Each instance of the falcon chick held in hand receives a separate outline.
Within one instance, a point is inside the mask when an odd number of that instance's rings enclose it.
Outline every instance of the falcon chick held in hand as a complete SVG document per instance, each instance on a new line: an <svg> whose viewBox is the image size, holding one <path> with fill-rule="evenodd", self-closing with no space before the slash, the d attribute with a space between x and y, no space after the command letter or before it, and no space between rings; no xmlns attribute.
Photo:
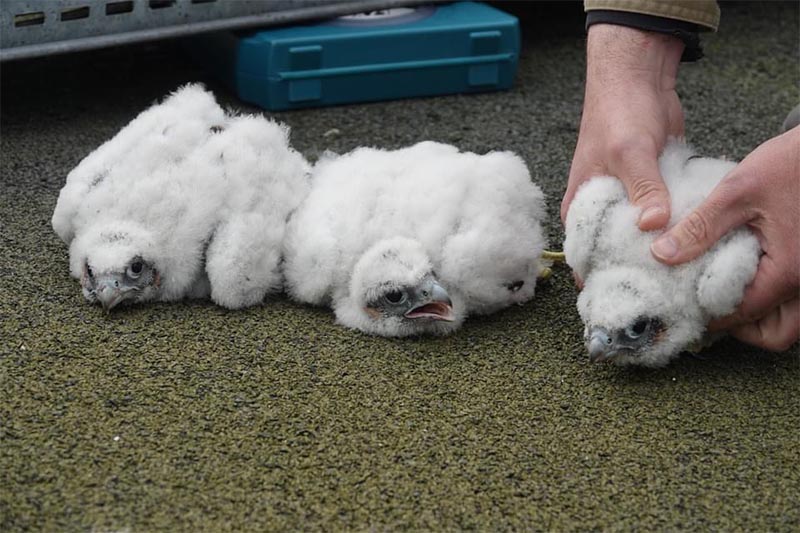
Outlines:
<svg viewBox="0 0 800 533"><path fill-rule="evenodd" d="M541 267L540 256L545 244L540 221L546 216L542 191L532 181L523 160L509 152L494 152L484 155L458 151L454 146L425 141L407 148L391 151L362 147L342 156L326 155L312 171L312 190L290 221L285 244L285 273L288 292L296 301L333 307L338 323L372 334L387 336L405 336L419 334L447 334L457 329L468 314L486 314L532 298Z"/></svg>
<svg viewBox="0 0 800 533"><path fill-rule="evenodd" d="M288 145L288 128L258 116L228 116L200 85L187 85L139 115L112 138L86 157L68 176L51 221L56 232L70 247L70 269L72 276L80 280L85 299L99 303L108 311L123 302L171 301L186 297L209 297L223 307L239 308L259 303L267 292L281 290L280 253L288 215L308 192L308 166L304 158Z"/></svg>
<svg viewBox="0 0 800 533"><path fill-rule="evenodd" d="M701 257L682 265L668 266L657 261L651 254L650 244L663 231L641 232L636 223L641 210L630 204L622 183L614 177L594 177L581 186L570 206L566 221L566 239L564 245L567 263L585 283L578 299L578 311L585 325L585 344L591 360L656 367L663 366L683 351L703 341L707 323L712 319L730 314L742 300L746 285L754 278L761 252L757 237L745 227L731 231ZM735 162L696 156L684 143L673 139L669 141L659 160L660 171L671 196L671 227L697 207L726 174L736 166Z"/></svg>

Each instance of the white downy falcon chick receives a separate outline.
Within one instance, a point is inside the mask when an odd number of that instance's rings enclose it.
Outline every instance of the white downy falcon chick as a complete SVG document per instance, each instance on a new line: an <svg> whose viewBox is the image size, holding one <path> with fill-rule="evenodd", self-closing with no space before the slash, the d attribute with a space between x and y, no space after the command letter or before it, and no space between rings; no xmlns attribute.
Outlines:
<svg viewBox="0 0 800 533"><path fill-rule="evenodd" d="M657 261L650 252L650 245L663 230L642 233L636 224L641 210L630 204L622 183L614 177L594 177L580 187L568 211L564 247L567 263L585 282L576 304L585 327L584 338L590 360L656 367L663 366L680 353L710 339L705 338L706 325L712 319L730 314L742 300L745 288L755 275L761 252L757 238L745 226L731 231L701 257L679 266L667 266ZM699 157L683 142L671 138L659 160L660 171L671 197L671 218L667 227L672 226L698 206L711 191L736 164L730 161Z"/></svg>
<svg viewBox="0 0 800 533"><path fill-rule="evenodd" d="M83 294L91 302L98 302L108 311L122 302L173 301L186 297L208 297L226 308L239 308L259 303L267 293L282 289L281 246L288 216L308 192L309 166L303 157L289 146L287 128L259 116L228 116L201 85L187 85L139 115L112 138L86 157L67 177L51 221L56 232L70 247L70 273L81 282Z"/></svg>
<svg viewBox="0 0 800 533"><path fill-rule="evenodd" d="M312 172L312 191L291 219L286 237L284 270L288 292L296 301L333 307L338 323L372 334L397 337L420 334L447 334L458 328L469 314L485 314L532 299L541 265L540 255L546 243L540 223L545 216L544 197L539 187L532 182L526 166L519 157L507 151L478 155L436 142L424 142L394 151L362 147L342 156L328 154L317 163Z"/></svg>

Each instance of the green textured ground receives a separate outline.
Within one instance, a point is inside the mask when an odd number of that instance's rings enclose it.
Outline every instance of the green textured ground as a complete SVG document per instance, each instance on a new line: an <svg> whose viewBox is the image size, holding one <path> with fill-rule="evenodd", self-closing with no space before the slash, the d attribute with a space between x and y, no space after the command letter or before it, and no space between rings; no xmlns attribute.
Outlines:
<svg viewBox="0 0 800 533"><path fill-rule="evenodd" d="M49 218L68 170L149 104L183 82L206 78L170 45L138 47L3 65L0 200L0 531L445 530L799 530L800 523L800 360L797 354L771 355L729 340L658 372L589 365L583 355L569 272L561 269L531 304L468 322L458 334L445 339L394 340L372 338L336 327L329 312L298 306L278 296L259 308L230 313L205 303L154 305L115 312L110 318L84 301L68 273L67 250L50 228ZM519 151L551 199L550 234L557 247L562 235L556 214L574 146L582 96L583 66L580 6L531 6L525 18L526 37L517 86L510 92L477 96L458 96L278 114L294 128L293 143L311 158L325 149L346 150L365 143L393 147L431 138L481 152L500 147ZM706 60L683 68L681 86L690 139L706 154L740 157L772 134L798 99L798 4L725 5L720 35L706 38ZM242 108L230 94L211 82L223 101Z"/></svg>

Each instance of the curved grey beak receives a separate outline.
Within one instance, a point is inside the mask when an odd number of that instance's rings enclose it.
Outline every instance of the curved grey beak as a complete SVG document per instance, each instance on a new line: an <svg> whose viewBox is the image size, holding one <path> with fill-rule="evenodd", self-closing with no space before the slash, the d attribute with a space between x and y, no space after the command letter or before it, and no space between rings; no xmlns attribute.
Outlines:
<svg viewBox="0 0 800 533"><path fill-rule="evenodd" d="M586 341L586 348L591 362L596 363L612 360L616 353L616 347L608 331L604 328L597 326L591 328Z"/></svg>
<svg viewBox="0 0 800 533"><path fill-rule="evenodd" d="M126 299L128 294L132 289L124 286L121 282L121 276L113 274L102 275L97 277L96 284L95 295L107 314L120 303Z"/></svg>
<svg viewBox="0 0 800 533"><path fill-rule="evenodd" d="M413 319L420 318L424 318L451 322L455 320L452 307L452 302L446 290L433 278L429 278L420 285L418 292L421 296L421 303L405 313L404 317Z"/></svg>

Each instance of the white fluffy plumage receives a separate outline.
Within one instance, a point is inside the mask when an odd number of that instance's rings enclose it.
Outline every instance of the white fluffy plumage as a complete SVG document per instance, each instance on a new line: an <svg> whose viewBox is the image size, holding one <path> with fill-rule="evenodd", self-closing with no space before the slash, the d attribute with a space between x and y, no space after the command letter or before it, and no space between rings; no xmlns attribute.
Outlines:
<svg viewBox="0 0 800 533"><path fill-rule="evenodd" d="M326 155L312 170L312 190L290 221L285 244L285 273L288 292L298 301L318 305L331 305L340 324L375 335L402 336L421 334L447 334L458 328L469 314L487 314L533 298L545 241L540 224L545 215L543 192L532 182L524 161L511 152L495 152L479 155L435 142L423 142L394 152L362 147L342 156Z"/></svg>
<svg viewBox="0 0 800 533"><path fill-rule="evenodd" d="M202 86L187 85L139 115L112 138L86 157L67 177L52 218L53 229L70 247L70 273L81 282L85 297L92 302L99 300L107 310L123 301L171 301L186 297L208 297L224 307L239 308L259 303L266 293L282 289L281 246L288 216L309 191L309 166L303 157L289 146L288 128L259 116L228 116Z"/></svg>
<svg viewBox="0 0 800 533"><path fill-rule="evenodd" d="M742 299L746 285L754 278L760 256L759 242L749 229L741 228L731 231L706 253L693 261L674 267L661 264L650 253L650 244L663 231L641 232L636 224L640 210L629 203L624 187L617 178L605 176L591 179L578 190L567 215L564 249L567 262L584 281L584 287L578 299L578 311L585 325L586 348L592 360L656 367L663 366L683 351L703 341L707 322L731 313ZM673 139L669 141L659 160L660 171L671 196L671 215L669 228L697 207L711 191L736 164L730 161L697 157L684 142Z"/></svg>

